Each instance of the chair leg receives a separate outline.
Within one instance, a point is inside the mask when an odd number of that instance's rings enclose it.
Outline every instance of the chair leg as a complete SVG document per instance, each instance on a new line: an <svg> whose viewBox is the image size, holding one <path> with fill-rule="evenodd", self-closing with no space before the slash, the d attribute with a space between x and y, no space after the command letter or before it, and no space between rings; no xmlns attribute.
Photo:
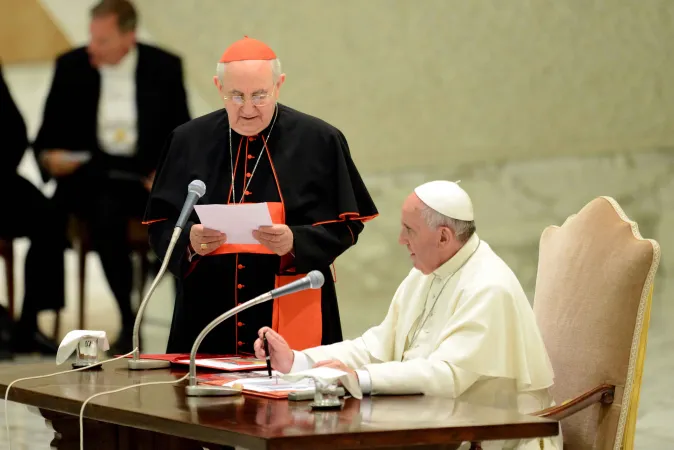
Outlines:
<svg viewBox="0 0 674 450"><path fill-rule="evenodd" d="M88 250L83 243L80 243L80 247L78 249L78 269L79 301L79 329L82 330L86 329L85 326L85 291L86 269L86 258Z"/></svg>
<svg viewBox="0 0 674 450"><path fill-rule="evenodd" d="M5 271L7 287L8 305L8 313L13 320L15 317L15 290L14 267L14 258L13 243L14 242L10 241L9 246L7 252L5 256Z"/></svg>

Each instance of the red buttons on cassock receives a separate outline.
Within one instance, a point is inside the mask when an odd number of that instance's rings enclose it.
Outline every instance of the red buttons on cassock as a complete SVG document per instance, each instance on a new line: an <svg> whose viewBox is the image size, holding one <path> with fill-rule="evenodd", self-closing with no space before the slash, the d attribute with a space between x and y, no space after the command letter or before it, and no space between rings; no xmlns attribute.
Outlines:
<svg viewBox="0 0 674 450"><path fill-rule="evenodd" d="M250 172L248 173L246 173L246 177L250 178L252 175Z"/></svg>
<svg viewBox="0 0 674 450"><path fill-rule="evenodd" d="M244 326L244 323L243 322L239 322L238 321L237 326L240 327Z"/></svg>
<svg viewBox="0 0 674 450"><path fill-rule="evenodd" d="M253 193L250 191L245 191L245 195L250 195Z"/></svg>
<svg viewBox="0 0 674 450"><path fill-rule="evenodd" d="M244 342L240 341L238 341L237 345L240 347L244 345Z"/></svg>
<svg viewBox="0 0 674 450"><path fill-rule="evenodd" d="M256 157L255 156L251 154L250 153L247 157L248 159L252 159Z"/></svg>
<svg viewBox="0 0 674 450"><path fill-rule="evenodd" d="M241 289L245 286L242 284L238 284L237 287L239 289Z"/></svg>
<svg viewBox="0 0 674 450"><path fill-rule="evenodd" d="M248 139L249 141L253 141L257 138L254 136L249 136Z"/></svg>
<svg viewBox="0 0 674 450"><path fill-rule="evenodd" d="M240 269L244 269L245 267L244 265L240 264L238 264L237 268Z"/></svg>

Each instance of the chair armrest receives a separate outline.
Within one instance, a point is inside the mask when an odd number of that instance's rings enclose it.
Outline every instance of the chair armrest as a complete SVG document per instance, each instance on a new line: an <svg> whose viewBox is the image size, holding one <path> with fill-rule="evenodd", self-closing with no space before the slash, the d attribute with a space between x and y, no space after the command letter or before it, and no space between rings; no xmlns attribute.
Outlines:
<svg viewBox="0 0 674 450"><path fill-rule="evenodd" d="M613 403L615 390L615 386L606 384L602 384L560 405L551 407L534 413L533 415L556 420L562 420L597 403L601 403L607 405Z"/></svg>

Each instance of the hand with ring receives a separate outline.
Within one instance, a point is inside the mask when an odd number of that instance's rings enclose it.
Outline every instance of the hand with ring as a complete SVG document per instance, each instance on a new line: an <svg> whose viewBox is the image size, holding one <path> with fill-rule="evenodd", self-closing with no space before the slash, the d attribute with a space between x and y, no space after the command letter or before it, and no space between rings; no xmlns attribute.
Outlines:
<svg viewBox="0 0 674 450"><path fill-rule="evenodd" d="M226 235L219 231L207 228L200 224L196 224L191 227L190 234L190 244L193 250L199 255L203 256L212 252L226 242Z"/></svg>

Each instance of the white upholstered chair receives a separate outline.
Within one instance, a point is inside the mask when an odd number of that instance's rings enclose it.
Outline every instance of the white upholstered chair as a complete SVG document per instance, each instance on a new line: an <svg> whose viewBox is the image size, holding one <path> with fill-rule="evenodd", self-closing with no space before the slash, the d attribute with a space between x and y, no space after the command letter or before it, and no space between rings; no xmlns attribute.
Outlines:
<svg viewBox="0 0 674 450"><path fill-rule="evenodd" d="M629 219L615 200L609 197L600 197L591 201L576 214L569 217L562 226L551 226L545 229L540 240L538 269L534 303L534 311L555 372L555 384L551 390L558 406L536 413L536 415L560 420L565 450L633 450L633 445L652 300L654 278L660 261L660 247L655 240L641 238L637 224ZM479 443L473 443L472 448L480 448Z"/></svg>
<svg viewBox="0 0 674 450"><path fill-rule="evenodd" d="M636 223L630 220L615 200L609 197L599 197L589 203L560 227L548 227L541 235L534 307L534 311L555 371L555 384L551 391L559 406L538 414L561 420L565 448L576 450L631 450L633 446L641 382L644 365L654 280L660 259L660 247L656 241L642 238Z"/></svg>

